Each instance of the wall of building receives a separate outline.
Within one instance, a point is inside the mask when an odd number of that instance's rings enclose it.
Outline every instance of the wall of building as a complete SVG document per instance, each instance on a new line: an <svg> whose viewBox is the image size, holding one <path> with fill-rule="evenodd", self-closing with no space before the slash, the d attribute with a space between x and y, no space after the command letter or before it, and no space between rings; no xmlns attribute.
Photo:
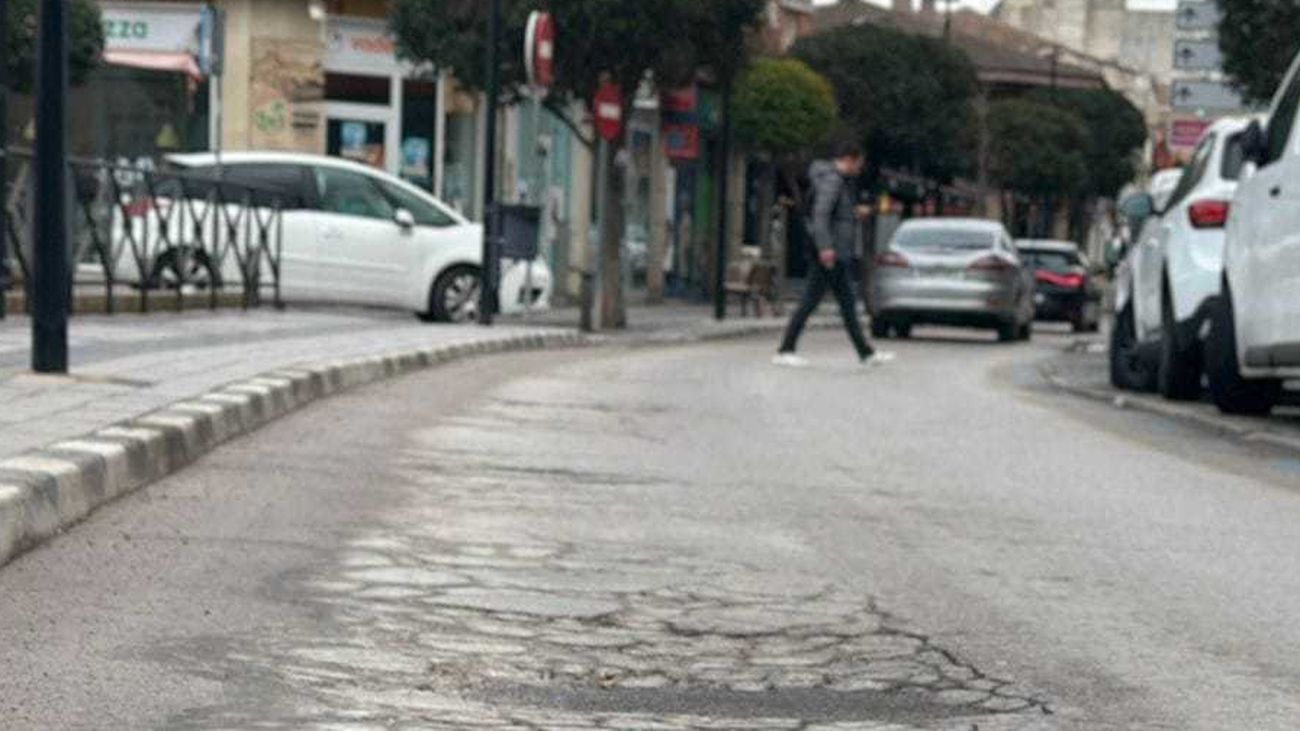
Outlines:
<svg viewBox="0 0 1300 731"><path fill-rule="evenodd" d="M323 91L324 87L324 50L323 24L309 16L306 0L220 0L227 17L227 55L223 85L223 144L226 149L276 149L319 153L324 149Z"/></svg>
<svg viewBox="0 0 1300 731"><path fill-rule="evenodd" d="M1015 27L1066 47L1099 59L1116 63L1136 71L1153 75L1164 84L1172 78L1173 50L1175 21L1173 12L1127 11L1124 0L1005 0L994 12L995 17Z"/></svg>

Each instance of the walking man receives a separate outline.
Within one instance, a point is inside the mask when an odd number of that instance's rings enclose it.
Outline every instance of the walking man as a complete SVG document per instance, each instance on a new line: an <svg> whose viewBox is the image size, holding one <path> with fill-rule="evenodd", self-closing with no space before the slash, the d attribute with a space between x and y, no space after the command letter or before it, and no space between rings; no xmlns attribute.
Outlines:
<svg viewBox="0 0 1300 731"><path fill-rule="evenodd" d="M894 360L894 353L875 352L864 336L857 311L851 264L854 254L857 230L861 221L869 215L869 209L858 204L855 181L861 175L865 162L861 148L854 142L837 143L832 160L814 161L809 172L812 200L810 225L816 249L816 260L811 264L806 291L790 321L778 354L773 362L778 365L802 367L808 362L796 354L797 344L808 319L818 307L828 288L835 294L847 332L862 363L869 366L876 366Z"/></svg>

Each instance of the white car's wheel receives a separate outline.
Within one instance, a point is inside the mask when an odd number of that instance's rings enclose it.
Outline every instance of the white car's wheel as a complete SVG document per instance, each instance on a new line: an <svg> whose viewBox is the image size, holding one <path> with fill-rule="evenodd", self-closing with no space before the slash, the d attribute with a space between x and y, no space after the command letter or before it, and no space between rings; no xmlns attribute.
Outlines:
<svg viewBox="0 0 1300 731"><path fill-rule="evenodd" d="M431 288L429 308L425 319L437 322L463 323L478 320L481 282L480 270L468 265L454 267L445 272L439 277Z"/></svg>

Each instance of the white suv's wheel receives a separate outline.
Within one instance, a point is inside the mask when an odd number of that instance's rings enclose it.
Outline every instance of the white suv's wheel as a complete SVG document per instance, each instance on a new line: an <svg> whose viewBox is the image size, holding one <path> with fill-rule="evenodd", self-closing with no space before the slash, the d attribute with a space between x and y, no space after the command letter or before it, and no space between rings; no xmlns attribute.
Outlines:
<svg viewBox="0 0 1300 731"><path fill-rule="evenodd" d="M1215 403L1223 413L1245 415L1268 415L1281 397L1282 383L1276 379L1246 379L1241 375L1236 343L1234 311L1230 293L1226 292L1211 305L1212 314L1210 335L1206 344L1206 371L1211 395Z"/></svg>
<svg viewBox="0 0 1300 731"><path fill-rule="evenodd" d="M1146 392L1154 390L1156 386L1156 373L1140 352L1132 303L1116 314L1111 334L1109 359L1110 363L1110 378L1113 386L1120 389Z"/></svg>

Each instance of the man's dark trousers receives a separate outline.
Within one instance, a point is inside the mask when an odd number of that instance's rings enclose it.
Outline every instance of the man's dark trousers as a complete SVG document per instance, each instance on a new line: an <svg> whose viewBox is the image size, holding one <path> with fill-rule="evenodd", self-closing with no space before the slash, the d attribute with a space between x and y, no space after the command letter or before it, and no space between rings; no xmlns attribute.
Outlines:
<svg viewBox="0 0 1300 731"><path fill-rule="evenodd" d="M833 290L839 305L845 327L860 357L865 359L873 353L863 333L857 311L855 294L850 267L843 262L837 261L834 266L828 269L815 260L811 264L807 287L798 308L792 317L780 349L781 353L793 353L808 319L818 307L828 288Z"/></svg>

